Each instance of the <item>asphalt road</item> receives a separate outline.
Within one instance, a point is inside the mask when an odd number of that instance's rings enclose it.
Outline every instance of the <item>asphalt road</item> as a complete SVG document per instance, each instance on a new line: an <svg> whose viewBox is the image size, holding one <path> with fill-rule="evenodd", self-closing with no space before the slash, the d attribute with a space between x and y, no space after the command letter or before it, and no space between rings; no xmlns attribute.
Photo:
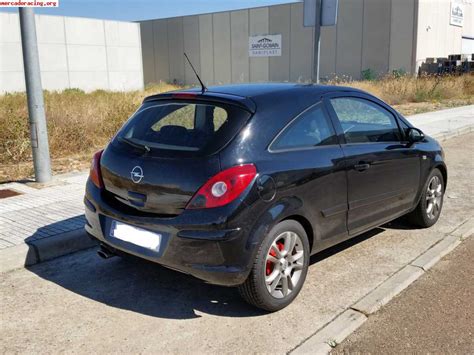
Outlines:
<svg viewBox="0 0 474 355"><path fill-rule="evenodd" d="M212 286L189 277L152 264L115 258L104 260L97 257L94 251L81 252L26 269L22 269L0 275L0 352L20 352L49 353L53 352L100 353L124 352L131 353L148 352L193 353L200 352L223 353L246 353L250 352L283 353L290 351L324 325L447 234L472 215L474 208L474 162L472 158L474 134L468 134L445 142L450 177L443 213L438 223L430 229L418 230L398 221L374 230L313 257L306 283L301 293L292 305L277 313L265 314L244 303L234 289Z"/></svg>
<svg viewBox="0 0 474 355"><path fill-rule="evenodd" d="M429 353L450 354L474 354L474 238L471 237L450 254L444 258L424 275L379 312L369 318L367 322L341 344L334 349L333 354L354 353L374 353L393 354L412 353L425 354Z"/></svg>

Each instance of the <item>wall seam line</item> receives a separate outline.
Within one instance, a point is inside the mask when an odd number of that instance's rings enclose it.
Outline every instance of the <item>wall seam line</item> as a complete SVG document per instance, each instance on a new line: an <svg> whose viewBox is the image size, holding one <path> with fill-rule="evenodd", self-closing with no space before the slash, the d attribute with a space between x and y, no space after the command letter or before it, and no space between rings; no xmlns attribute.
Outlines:
<svg viewBox="0 0 474 355"><path fill-rule="evenodd" d="M180 56L182 60L183 78L183 84L186 84L186 59L184 58L185 44L184 24L184 17L182 17L181 20L182 41L182 52L181 56Z"/></svg>
<svg viewBox="0 0 474 355"><path fill-rule="evenodd" d="M230 83L232 83L234 82L233 77L233 62L232 57L233 59L232 52L232 14L230 10L229 15L229 33L230 41L229 39L230 46L229 50L230 54Z"/></svg>
<svg viewBox="0 0 474 355"><path fill-rule="evenodd" d="M250 13L250 9L247 9L248 24L247 29L248 29L248 33L247 37L249 38L251 35L251 30ZM249 54L248 57L248 74L249 82L252 82L251 72L251 59Z"/></svg>
<svg viewBox="0 0 474 355"><path fill-rule="evenodd" d="M153 62L153 81L154 83L158 83L157 73L156 68L156 64L155 45L155 30L154 21L151 21L152 42L153 56L152 55Z"/></svg>
<svg viewBox="0 0 474 355"><path fill-rule="evenodd" d="M214 16L215 15L211 14L211 24L212 42L212 55L213 61L212 59L213 77L213 83L216 84L215 67L215 46L214 27Z"/></svg>
<svg viewBox="0 0 474 355"><path fill-rule="evenodd" d="M64 41L66 56L66 64L68 83L68 88L71 88L70 70L69 59L68 45L67 41L66 28L66 18L63 18L63 27L64 37Z"/></svg>
<svg viewBox="0 0 474 355"><path fill-rule="evenodd" d="M170 51L169 36L169 24L170 20L168 18L166 21L166 37L167 49L167 53L168 61L167 59L168 69L168 81L171 82L171 60L170 55L171 55ZM174 84L174 79L172 83Z"/></svg>
<svg viewBox="0 0 474 355"><path fill-rule="evenodd" d="M139 36L138 41L140 50L140 54L141 72L141 77L142 89L146 88L145 87L144 78L143 66L143 54L141 38L141 24L139 23L137 24L138 28L138 34Z"/></svg>
<svg viewBox="0 0 474 355"><path fill-rule="evenodd" d="M291 39L291 9L293 5L291 3L290 6L290 29L288 34L289 42L290 42L288 48L289 46L288 61L288 81L291 81L291 52L292 54L291 47L291 43L293 42Z"/></svg>
<svg viewBox="0 0 474 355"><path fill-rule="evenodd" d="M103 31L104 39L105 58L107 60L105 61L106 67L106 71L107 79L108 89L111 90L109 72L108 54L107 51L107 42L105 30L105 20L102 20Z"/></svg>
<svg viewBox="0 0 474 355"><path fill-rule="evenodd" d="M389 28L389 32L388 51L388 57L387 70L389 73L391 69L392 59L391 61L392 45L392 36L391 38L392 32L393 17L392 19L393 12L393 8L392 10L393 4L393 0L390 0L390 9L389 7L390 14L389 19L390 17Z"/></svg>
<svg viewBox="0 0 474 355"><path fill-rule="evenodd" d="M359 75L361 78L362 74L363 66L364 44L364 38L365 18L365 0L362 0L362 19L361 26L362 24L361 39L361 47L360 66Z"/></svg>
<svg viewBox="0 0 474 355"><path fill-rule="evenodd" d="M411 66L412 66L411 70L412 74L417 75L416 70L417 55L418 35L419 27L418 29L419 23L418 25L419 9L419 0L414 0L413 26L412 43L412 51Z"/></svg>
<svg viewBox="0 0 474 355"><path fill-rule="evenodd" d="M337 68L338 48L338 23L339 23L338 19L336 19L335 32L336 39L335 42L335 54L334 67L334 71L333 76L335 76L337 72Z"/></svg>

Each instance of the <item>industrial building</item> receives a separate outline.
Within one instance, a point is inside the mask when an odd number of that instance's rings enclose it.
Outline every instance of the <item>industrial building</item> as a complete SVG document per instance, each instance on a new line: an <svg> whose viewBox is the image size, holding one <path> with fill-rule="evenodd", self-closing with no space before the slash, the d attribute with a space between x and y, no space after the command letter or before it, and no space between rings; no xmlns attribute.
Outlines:
<svg viewBox="0 0 474 355"><path fill-rule="evenodd" d="M36 15L36 23L43 88L50 90L60 90L66 88L121 90L141 89L145 85L162 81L183 84L197 84L196 79L189 65L185 63L183 52L187 53L206 84L273 81L295 81L306 82L313 79L314 27L305 22L305 3L292 1L286 4L215 13L135 22L124 22L68 17ZM339 0L337 26L322 27L320 72L321 78L333 78L360 79L362 71L369 69L375 73L387 73L395 69L414 74L427 58L443 58L449 55L474 52L474 0ZM18 14L0 13L0 93L25 90Z"/></svg>
<svg viewBox="0 0 474 355"><path fill-rule="evenodd" d="M287 4L240 10L140 22L143 57L144 84L161 81L194 84L196 80L189 66L184 63L183 51L188 54L205 82L209 84L266 81L308 81L312 79L313 64L314 28L304 24L304 2L295 2ZM472 0L339 0L337 26L322 27L320 74L322 78L345 77L359 80L362 71L369 69L376 73L384 73L394 70L401 70L413 74L427 57L447 57L451 54L474 53L474 5ZM253 53L251 48L252 42L260 40L270 40L280 46L278 51L265 54Z"/></svg>

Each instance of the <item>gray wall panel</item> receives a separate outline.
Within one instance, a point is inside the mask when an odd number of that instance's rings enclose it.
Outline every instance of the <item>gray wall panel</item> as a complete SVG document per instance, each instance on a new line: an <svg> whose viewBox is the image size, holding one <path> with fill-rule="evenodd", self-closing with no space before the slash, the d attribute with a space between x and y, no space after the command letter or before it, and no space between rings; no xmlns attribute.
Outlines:
<svg viewBox="0 0 474 355"><path fill-rule="evenodd" d="M231 54L232 82L249 82L249 64L248 49L249 17L248 10L242 10L240 11L233 11L230 13L231 29Z"/></svg>
<svg viewBox="0 0 474 355"><path fill-rule="evenodd" d="M200 55L201 73L201 77L203 81L206 85L210 85L214 83L214 50L212 38L213 38L213 26L212 15L200 15L199 18L200 40Z"/></svg>
<svg viewBox="0 0 474 355"><path fill-rule="evenodd" d="M159 81L170 82L169 52L168 37L168 27L167 20L153 20L154 53L155 82L161 82Z"/></svg>
<svg viewBox="0 0 474 355"><path fill-rule="evenodd" d="M268 6L263 8L251 9L249 11L249 35L259 35L268 34L269 28L269 10ZM254 82L263 81L269 81L269 57L250 57L250 81Z"/></svg>
<svg viewBox="0 0 474 355"><path fill-rule="evenodd" d="M231 82L231 69L230 62L231 64L230 45L230 16L229 12L218 13L213 14L213 27L214 55L214 80L216 84L225 84Z"/></svg>
<svg viewBox="0 0 474 355"><path fill-rule="evenodd" d="M183 17L167 19L168 29L168 44L169 58L170 82L180 84L184 83L184 58L183 54L184 50L183 25Z"/></svg>
<svg viewBox="0 0 474 355"><path fill-rule="evenodd" d="M364 17L362 59L362 70L371 69L378 73L384 73L388 71L389 59L390 34L391 0L364 0Z"/></svg>
<svg viewBox="0 0 474 355"><path fill-rule="evenodd" d="M199 75L200 69L200 55L199 32L199 16L189 16L183 18L184 44L184 50L193 64L194 67ZM185 62L185 82L197 85L200 84L196 77L189 64Z"/></svg>
<svg viewBox="0 0 474 355"><path fill-rule="evenodd" d="M290 46L291 44L290 53L290 81L300 81L305 82L311 80L312 76L313 52L313 45L314 27L303 27L303 3L291 4L291 31Z"/></svg>
<svg viewBox="0 0 474 355"><path fill-rule="evenodd" d="M282 55L278 57L269 57L269 79L272 81L289 81L290 77L290 33L291 11L291 5L287 5L273 6L269 8L269 30L270 34L282 34Z"/></svg>
<svg viewBox="0 0 474 355"><path fill-rule="evenodd" d="M142 59L143 65L143 72L145 85L156 82L157 81L155 73L155 58L153 38L153 25L152 21L140 22L141 36Z"/></svg>
<svg viewBox="0 0 474 355"><path fill-rule="evenodd" d="M337 43L336 72L350 76L355 79L360 78L361 71L362 49L363 17L364 9L363 0L359 1L341 1L340 4L338 16L337 33Z"/></svg>
<svg viewBox="0 0 474 355"><path fill-rule="evenodd" d="M336 72L336 66L337 44L337 30L336 26L326 26L321 28L321 41L320 72L320 78L333 78Z"/></svg>
<svg viewBox="0 0 474 355"><path fill-rule="evenodd" d="M389 70L403 69L408 72L412 70L414 63L413 49L414 31L415 0L406 0L400 1L392 0L391 9L390 51L389 64Z"/></svg>

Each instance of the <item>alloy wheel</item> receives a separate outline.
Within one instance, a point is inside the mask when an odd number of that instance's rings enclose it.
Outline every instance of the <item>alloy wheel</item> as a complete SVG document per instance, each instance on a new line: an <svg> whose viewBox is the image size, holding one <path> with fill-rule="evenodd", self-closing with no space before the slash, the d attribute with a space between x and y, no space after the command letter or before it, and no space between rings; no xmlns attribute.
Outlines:
<svg viewBox="0 0 474 355"><path fill-rule="evenodd" d="M289 295L296 287L299 283L304 265L305 259L303 244L301 238L297 233L290 231L286 231L277 236L270 247L267 254L264 273L265 273L265 281L268 292L275 298L283 298Z"/></svg>
<svg viewBox="0 0 474 355"><path fill-rule="evenodd" d="M432 219L436 218L440 211L441 207L442 198L443 190L442 184L440 178L437 176L433 176L428 184L426 195L426 213L428 218Z"/></svg>

